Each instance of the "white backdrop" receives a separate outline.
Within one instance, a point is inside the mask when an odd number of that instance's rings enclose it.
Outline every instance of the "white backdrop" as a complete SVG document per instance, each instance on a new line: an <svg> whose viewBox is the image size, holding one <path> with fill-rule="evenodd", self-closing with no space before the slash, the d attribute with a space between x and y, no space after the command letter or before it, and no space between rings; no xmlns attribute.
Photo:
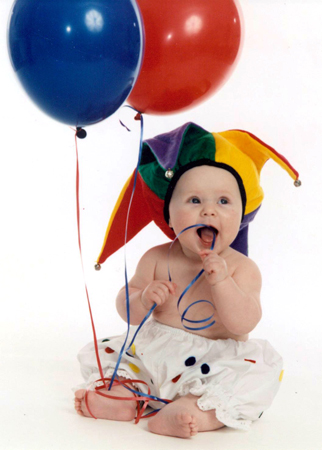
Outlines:
<svg viewBox="0 0 322 450"><path fill-rule="evenodd" d="M321 29L322 4L319 0L240 0L246 27L245 43L240 61L233 75L222 89L208 101L182 114L163 116L145 116L144 138L148 138L192 121L213 132L234 128L250 131L284 155L299 172L302 186L295 189L291 178L271 160L263 168L261 180L266 195L261 210L250 228L250 255L261 268L263 279L263 320L252 333L252 337L268 339L285 358L285 374L280 396L260 426L261 438L256 442L256 432L246 438L237 433L240 448L252 449L272 448L285 450L301 448L320 449L322 436L316 419L322 407L321 296L321 178L322 157L321 146L322 89ZM77 351L92 338L77 240L75 184L75 154L74 131L43 114L29 99L21 87L10 65L6 44L6 27L12 0L1 0L0 9L1 92L0 153L0 238L1 358L3 365L1 387L5 405L2 422L6 425L0 439L0 449L77 448L100 448L101 442L96 430L103 425L88 425L88 443L82 444L76 439L84 424L73 412L69 388L81 381L76 360ZM84 141L78 140L81 183L81 230L85 271L98 336L118 334L125 329L125 324L117 315L114 304L116 294L124 282L124 253L120 250L106 262L99 273L92 269L100 250L109 216L123 184L135 167L138 155L139 123L133 121L133 113L124 108L103 122L87 128L88 136ZM150 225L127 246L128 270L131 277L138 259L147 248L168 240L155 225ZM235 433L229 430L218 434L224 449L236 442ZM58 418L65 414L74 434L62 430ZM133 129L129 134L119 123L119 117ZM46 432L32 432L40 420ZM273 431L277 427L280 432L278 439L271 442ZM288 430L288 440L284 437L284 430Z"/></svg>

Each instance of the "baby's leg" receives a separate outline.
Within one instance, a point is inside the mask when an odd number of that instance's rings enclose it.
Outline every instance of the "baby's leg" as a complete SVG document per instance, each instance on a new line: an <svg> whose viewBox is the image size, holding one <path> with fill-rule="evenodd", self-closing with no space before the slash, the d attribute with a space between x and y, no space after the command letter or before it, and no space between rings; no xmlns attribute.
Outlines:
<svg viewBox="0 0 322 450"><path fill-rule="evenodd" d="M124 421L130 421L134 419L136 414L136 409L137 403L134 401L112 399L104 397L94 392L96 391L88 391L88 401L89 407L92 413L96 418L101 419ZM75 408L78 414L88 417L92 417L86 406L85 399L86 390L82 389L75 392ZM123 386L114 384L110 390L104 388L100 390L101 393L119 397L130 397L134 395ZM120 381L125 379L120 377ZM129 387L133 388L131 385Z"/></svg>
<svg viewBox="0 0 322 450"><path fill-rule="evenodd" d="M150 431L157 434L186 438L196 435L200 431L209 431L216 430L225 426L216 418L216 414L215 410L205 411L200 410L197 405L197 397L191 394L178 399L162 408L158 414L149 420L148 426Z"/></svg>

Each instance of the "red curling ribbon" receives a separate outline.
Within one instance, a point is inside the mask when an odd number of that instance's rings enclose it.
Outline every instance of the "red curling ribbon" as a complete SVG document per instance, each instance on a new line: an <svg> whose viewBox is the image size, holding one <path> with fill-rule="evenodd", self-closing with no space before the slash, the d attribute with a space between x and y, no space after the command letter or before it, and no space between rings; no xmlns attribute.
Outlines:
<svg viewBox="0 0 322 450"><path fill-rule="evenodd" d="M75 130L75 137L76 159L76 197L77 219L78 242L82 269L84 280L85 289L90 316L92 328L95 351L99 372L102 380L104 380L104 376L99 356L99 352L97 342L96 332L95 328L89 296L88 290L85 278L85 274L82 253L81 239L80 226L80 213L79 190L79 159L78 155L77 134L77 130ZM103 382L105 386L105 381L103 381Z"/></svg>
<svg viewBox="0 0 322 450"><path fill-rule="evenodd" d="M244 361L250 362L255 364L257 362L254 360L248 359L244 359Z"/></svg>
<svg viewBox="0 0 322 450"><path fill-rule="evenodd" d="M96 386L93 392L103 397L116 400L127 401L133 401L137 402L137 415L135 419L135 425L139 422L141 418L150 417L156 414L159 411L152 412L143 417L143 414L147 407L150 400L151 391L149 385L145 382L141 380L122 380L114 379L112 384L121 385L128 389L134 394L130 397L115 396L108 394L100 392L100 390L106 388L106 381L111 382L112 378L104 378L104 380L100 379L95 382L104 382L104 385L100 386ZM132 385L132 383L139 384L144 384L148 389L148 394L140 393L128 388L127 385ZM90 390L88 386L86 391L85 398L85 402L88 412L94 419L98 419L93 415L89 406L88 399L88 395ZM170 403L173 401L171 400L163 399L164 402ZM140 404L144 402L142 406Z"/></svg>

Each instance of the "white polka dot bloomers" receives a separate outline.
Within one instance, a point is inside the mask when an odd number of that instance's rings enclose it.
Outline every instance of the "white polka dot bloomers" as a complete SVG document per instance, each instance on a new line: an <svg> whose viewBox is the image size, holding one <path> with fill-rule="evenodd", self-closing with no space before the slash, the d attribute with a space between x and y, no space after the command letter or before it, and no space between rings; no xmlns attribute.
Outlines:
<svg viewBox="0 0 322 450"><path fill-rule="evenodd" d="M167 326L152 319L143 326L130 350L124 353L119 366L118 375L128 379L141 380L148 384L152 395L160 398L172 400L179 396L184 396L190 393L198 397L197 403L199 408L204 411L215 409L218 420L229 427L247 430L253 421L257 420L265 410L269 408L279 388L283 373L283 362L281 357L266 340L252 339L245 342L236 341L232 339L213 340L179 329ZM125 335L98 341L99 354L105 378L112 377L119 353L124 343ZM81 350L78 356L86 383L76 388L86 388L100 378L97 366L94 344L90 343ZM164 403L151 401L148 405L155 409L165 406ZM142 392L147 393L147 386L139 384L135 387ZM129 344L134 333L135 329L130 333Z"/></svg>

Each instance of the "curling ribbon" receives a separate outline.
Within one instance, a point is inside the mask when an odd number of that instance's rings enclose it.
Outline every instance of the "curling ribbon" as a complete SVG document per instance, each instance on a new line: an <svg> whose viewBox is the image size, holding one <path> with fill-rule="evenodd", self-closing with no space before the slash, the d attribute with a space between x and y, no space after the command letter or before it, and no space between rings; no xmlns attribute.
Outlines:
<svg viewBox="0 0 322 450"><path fill-rule="evenodd" d="M79 190L79 159L78 155L77 134L78 129L75 132L76 162L76 203L77 219L78 241L80 256L81 264L82 268L86 294L87 300L90 316L92 328L95 351L97 363L100 375L102 380L104 380L104 376L99 356L97 341L96 332L90 303L88 290L85 278L85 274L82 253L81 239L80 232L80 213ZM103 382L105 386L105 381L103 381Z"/></svg>
<svg viewBox="0 0 322 450"><path fill-rule="evenodd" d="M144 417L143 414L147 407L150 400L155 400L160 401L166 404L171 403L171 400L164 399L160 399L154 396L151 396L151 391L149 385L145 382L141 380L120 380L116 379L115 381L116 385L121 385L134 395L130 397L125 397L115 396L107 394L100 392L100 390L104 389L104 385L102 386L96 386L94 390L95 393L103 397L112 399L116 400L129 401L133 401L137 402L137 415L135 419L135 424L137 424L141 418L150 417L156 415L159 410L156 410L147 414ZM127 385L132 383L139 384L144 384L148 389L148 393L144 394L141 392L136 391L132 389ZM96 419L91 410L88 403L89 388L87 388L85 396L85 402L89 413L92 417ZM105 378L104 381L110 381L111 383L111 378Z"/></svg>
<svg viewBox="0 0 322 450"><path fill-rule="evenodd" d="M126 307L127 313L127 327L126 336L120 352L119 357L114 370L109 387L109 391L111 389L115 379L117 375L117 371L121 361L122 356L124 352L126 343L128 339L130 330L130 306L129 295L128 278L126 256L126 246L127 242L128 226L129 216L136 187L137 180L138 170L140 163L142 154L143 140L143 134L144 128L143 115L139 114L140 124L140 134L139 153L137 165L135 171L134 182L131 196L128 208L126 220L124 242L124 264L125 268L124 272L125 278ZM138 113L139 112L130 106L125 105ZM129 132L130 130L120 121L121 125L125 127Z"/></svg>
<svg viewBox="0 0 322 450"><path fill-rule="evenodd" d="M124 272L125 276L126 309L127 311L127 329L125 339L119 354L118 358L108 389L110 391L115 381L120 382L118 379L117 373L124 351L128 351L132 345L138 333L144 324L149 318L156 306L156 304L153 306L144 318L136 331L131 343L125 350L126 343L127 343L130 331L130 303L129 296L128 277L126 257L126 250L128 227L129 217L133 199L135 193L138 171L142 155L144 126L143 115L130 106L125 105L138 113L136 120L140 119L141 127L140 133L139 154L138 161L136 166L133 186L126 219L124 243L124 262L125 268ZM161 402L162 403L169 403L171 400L166 400L150 395L150 387L148 395L143 393L129 388L126 384L122 385L134 394L139 397ZM129 131L129 129L120 121L121 125L125 127ZM149 400L146 400L145 410ZM141 413L138 420L141 418L143 411ZM118 399L124 399L122 396ZM153 414L149 414L150 417ZM142 382L140 383L147 384Z"/></svg>
<svg viewBox="0 0 322 450"><path fill-rule="evenodd" d="M190 320L185 317L189 310L195 305L202 303L208 303L214 310L214 305L210 301L206 300L197 300L188 306L184 311L181 316L181 322L184 328L188 330L203 330L208 328L215 324L215 320L202 327L190 327L186 326L184 322L187 322L196 324L209 322L213 318L214 314L204 319L200 320ZM181 234L190 229L195 228L205 227L211 229L213 228L204 224L196 224L185 228L177 235L171 244L169 248L168 255L168 275L170 283L172 280L170 272L170 267L169 260L170 254L172 247ZM201 276L204 272L203 268L198 274L183 291L180 296L177 303L177 309L179 313L180 304L182 299L187 292L195 283ZM210 250L214 249L215 242L216 236L214 232L212 242Z"/></svg>

